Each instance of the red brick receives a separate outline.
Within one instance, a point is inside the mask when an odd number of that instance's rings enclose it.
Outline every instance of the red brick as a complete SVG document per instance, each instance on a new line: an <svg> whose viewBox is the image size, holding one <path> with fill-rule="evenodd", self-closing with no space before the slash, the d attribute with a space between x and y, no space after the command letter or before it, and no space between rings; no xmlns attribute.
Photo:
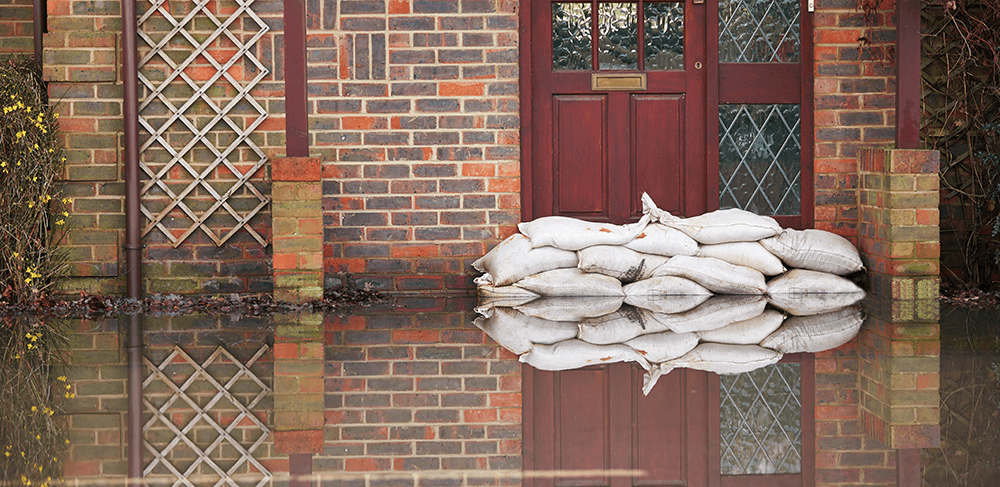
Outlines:
<svg viewBox="0 0 1000 487"><path fill-rule="evenodd" d="M278 453L286 454L307 453L321 453L323 450L323 429L316 430L275 431L275 447Z"/></svg>
<svg viewBox="0 0 1000 487"><path fill-rule="evenodd" d="M481 423L496 422L498 418L498 414L496 409L469 409L464 411L463 412L463 418L466 423Z"/></svg>
<svg viewBox="0 0 1000 487"><path fill-rule="evenodd" d="M320 181L322 178L322 166L321 159L317 158L297 157L271 158L272 170L272 181Z"/></svg>

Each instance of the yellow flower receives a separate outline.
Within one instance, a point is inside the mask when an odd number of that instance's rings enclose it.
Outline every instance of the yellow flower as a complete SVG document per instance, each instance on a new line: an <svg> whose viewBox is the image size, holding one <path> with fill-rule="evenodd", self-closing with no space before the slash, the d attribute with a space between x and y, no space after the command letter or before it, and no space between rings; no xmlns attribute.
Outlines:
<svg viewBox="0 0 1000 487"><path fill-rule="evenodd" d="M66 376L61 376L57 377L57 380L65 382L67 380Z"/></svg>
<svg viewBox="0 0 1000 487"><path fill-rule="evenodd" d="M36 406L32 406L31 409L32 412L37 412L37 408Z"/></svg>
<svg viewBox="0 0 1000 487"><path fill-rule="evenodd" d="M57 225L62 225L66 222L62 219L55 221L56 226Z"/></svg>

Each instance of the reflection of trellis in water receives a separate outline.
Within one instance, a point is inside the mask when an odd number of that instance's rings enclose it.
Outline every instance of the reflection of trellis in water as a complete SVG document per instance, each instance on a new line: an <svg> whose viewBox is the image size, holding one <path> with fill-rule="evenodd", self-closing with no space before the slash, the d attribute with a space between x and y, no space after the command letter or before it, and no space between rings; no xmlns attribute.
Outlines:
<svg viewBox="0 0 1000 487"><path fill-rule="evenodd" d="M250 90L269 72L250 50L269 28L250 8L251 0L236 0L231 13L220 20L210 9L228 12L218 2L207 0L174 2L151 0L150 8L138 20L138 35L149 47L139 61L139 79L148 92L140 102L139 122L150 135L141 145L141 169L149 179L142 188L143 197L162 191L169 199L165 206L151 209L148 199L142 204L142 212L149 221L143 231L144 236L156 227L177 247L199 227L220 247L241 228L245 228L262 246L267 241L248 224L269 201L249 180L267 161L266 155L249 136L267 117L265 110L250 94ZM208 219L220 208L235 221L227 232L217 233L209 227ZM185 228L171 228L171 213L177 208L192 222ZM254 29L245 42L228 29L233 23L246 29ZM243 188L249 193L248 204L242 201L234 209L233 198ZM257 75L244 84L232 74L255 70ZM231 173L236 181L219 181L218 174ZM233 113L256 112L251 116L234 119ZM155 171L150 165L158 156L162 164ZM173 8L185 15L178 20L171 14ZM210 23L215 26L213 31L201 31ZM212 199L198 195L202 191ZM228 102L216 104L229 96ZM225 189L218 186L232 183ZM161 157L155 153L165 151Z"/></svg>
<svg viewBox="0 0 1000 487"><path fill-rule="evenodd" d="M249 369L269 348L265 344L244 364L220 346L200 365L178 346L157 366L146 357L144 362L151 372L143 383L143 399L147 412L153 414L143 425L144 447L153 458L144 469L144 478L152 485L154 476L173 476L172 487L183 485L194 487L192 479L207 478L216 480L210 484L200 482L196 485L231 486L250 485L260 487L272 479L271 472L252 456L270 435L270 431L251 410L272 390ZM208 372L210 367L218 375L235 370L224 383ZM191 374L179 385L169 376L187 373ZM246 397L246 405L232 391L237 389ZM236 483L244 479L251 479L250 483ZM256 393L248 392L248 388L260 390Z"/></svg>

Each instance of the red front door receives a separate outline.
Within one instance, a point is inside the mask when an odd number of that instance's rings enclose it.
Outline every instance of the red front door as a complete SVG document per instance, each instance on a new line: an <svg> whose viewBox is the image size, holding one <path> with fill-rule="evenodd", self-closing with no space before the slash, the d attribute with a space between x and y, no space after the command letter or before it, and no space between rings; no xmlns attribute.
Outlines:
<svg viewBox="0 0 1000 487"><path fill-rule="evenodd" d="M523 469L530 474L522 482L527 487L606 486L610 487L657 486L679 486L700 487L708 485L710 474L718 480L719 443L709 439L718 437L718 376L691 370L676 370L661 378L648 396L641 395L642 370L630 364L614 364L560 372L543 372L524 366L524 408ZM710 391L716 391L712 404Z"/></svg>
<svg viewBox="0 0 1000 487"><path fill-rule="evenodd" d="M707 210L706 71L706 47L705 3L692 0L668 2L657 1L609 2L594 0L590 2L533 2L531 6L531 98L530 187L530 218L558 214L596 221L623 223L641 216L640 195L646 191L662 209L678 215L697 215Z"/></svg>

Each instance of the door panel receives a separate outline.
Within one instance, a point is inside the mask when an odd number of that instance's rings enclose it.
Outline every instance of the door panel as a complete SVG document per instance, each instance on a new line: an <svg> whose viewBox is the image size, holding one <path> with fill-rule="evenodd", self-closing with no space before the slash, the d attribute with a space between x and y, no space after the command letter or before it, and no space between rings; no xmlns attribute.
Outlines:
<svg viewBox="0 0 1000 487"><path fill-rule="evenodd" d="M611 469L608 427L608 421L610 417L607 401L609 395L608 368L574 370L561 373L555 379L554 388L557 392L554 396L555 401L553 413L556 418L555 439L555 470L576 470ZM595 477L565 477L557 479L555 485L563 487L594 484ZM605 477L603 485L608 485Z"/></svg>
<svg viewBox="0 0 1000 487"><path fill-rule="evenodd" d="M632 95L632 122L634 165L633 171L631 215L637 216L641 215L642 208L640 197L643 191L648 192L660 208L675 214L683 213L683 189L680 178L671 176L681 174L685 153L682 141L685 128L684 123L684 95ZM654 180L658 184L650 184Z"/></svg>
<svg viewBox="0 0 1000 487"><path fill-rule="evenodd" d="M555 122L553 129L553 183L553 192L557 197L555 209L560 214L581 217L607 217L609 213L607 198L607 150L606 145L607 95L559 95L553 97L553 118Z"/></svg>

